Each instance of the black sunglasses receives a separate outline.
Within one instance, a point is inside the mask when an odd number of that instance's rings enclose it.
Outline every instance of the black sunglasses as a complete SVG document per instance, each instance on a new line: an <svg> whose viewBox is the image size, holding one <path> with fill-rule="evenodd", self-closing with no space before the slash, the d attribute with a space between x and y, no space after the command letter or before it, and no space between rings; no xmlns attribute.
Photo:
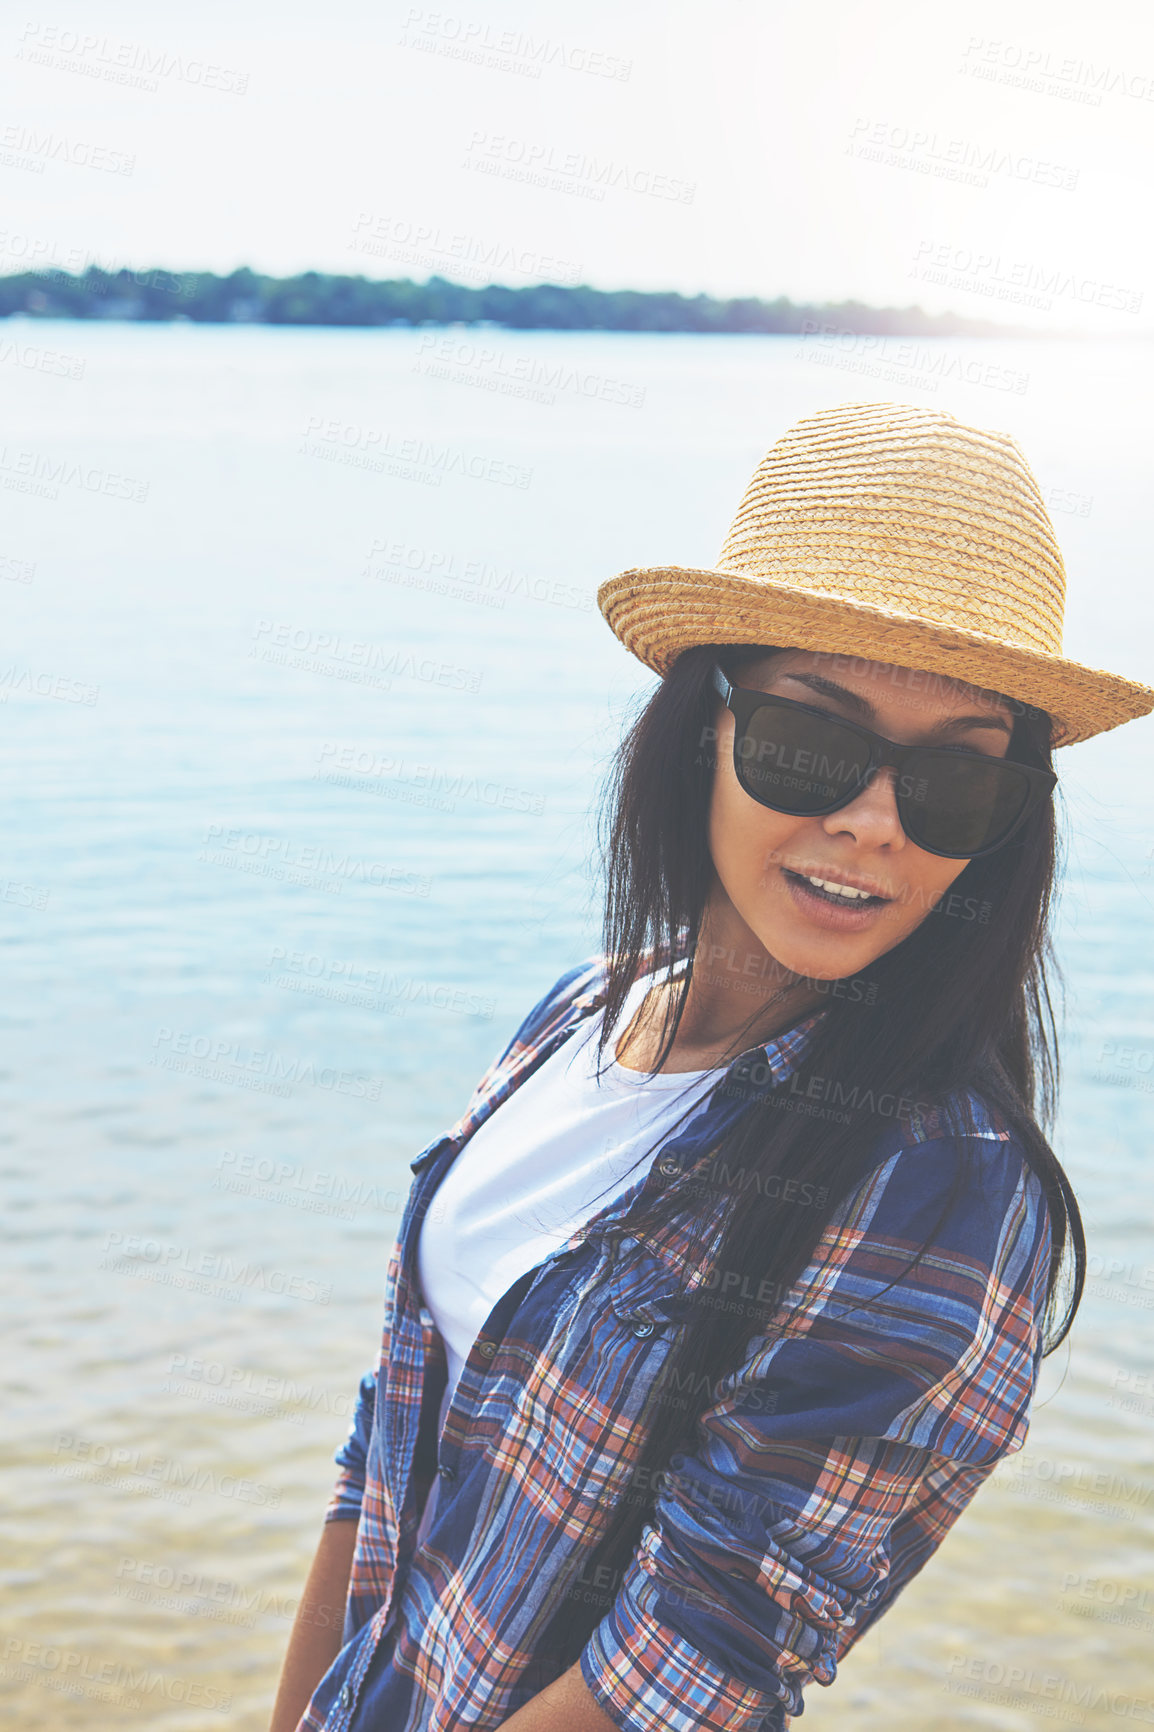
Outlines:
<svg viewBox="0 0 1154 1732"><path fill-rule="evenodd" d="M895 802L904 833L919 847L938 856L970 859L999 849L1058 782L1056 773L974 751L896 743L862 726L798 701L733 685L716 663L712 682L735 718L734 769L742 789L765 807L792 815L826 815L850 803L885 765L896 768Z"/></svg>

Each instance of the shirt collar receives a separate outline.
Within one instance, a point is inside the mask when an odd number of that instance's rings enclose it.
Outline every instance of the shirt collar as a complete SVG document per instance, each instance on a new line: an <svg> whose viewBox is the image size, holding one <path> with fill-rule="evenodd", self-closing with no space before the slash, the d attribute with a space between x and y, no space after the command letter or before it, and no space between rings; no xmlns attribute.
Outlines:
<svg viewBox="0 0 1154 1732"><path fill-rule="evenodd" d="M757 1081L759 1067L768 1067L769 1074L758 1079L767 1086L772 1086L788 1078L797 1067L817 1027L826 1014L826 1006L820 1006L762 1044L751 1047L736 1057L724 1070L718 1067L718 1078ZM606 969L586 991L573 996L570 1007L573 1013L569 1031L601 1006Z"/></svg>
<svg viewBox="0 0 1154 1732"><path fill-rule="evenodd" d="M785 1030L740 1054L723 1070L718 1066L718 1083L735 1084L756 1094L766 1092L790 1076L800 1061L816 1026L825 1015L825 1007L820 1007ZM604 982L607 972L603 959L599 959L585 988L570 998L564 1014L549 1036L549 1045L559 1044L602 1005ZM430 1142L410 1163L412 1173L420 1172L443 1149L459 1139L462 1129L473 1115L468 1109L449 1132Z"/></svg>

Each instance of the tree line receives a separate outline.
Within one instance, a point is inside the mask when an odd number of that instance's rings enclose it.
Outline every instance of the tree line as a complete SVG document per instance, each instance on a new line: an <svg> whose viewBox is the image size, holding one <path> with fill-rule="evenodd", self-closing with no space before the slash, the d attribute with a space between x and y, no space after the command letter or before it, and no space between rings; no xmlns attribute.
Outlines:
<svg viewBox="0 0 1154 1732"><path fill-rule="evenodd" d="M876 308L854 300L818 305L744 297L726 298L661 291L609 290L555 284L466 286L435 275L422 283L407 278L382 280L309 271L292 277L270 277L243 267L223 277L209 272L175 272L160 268L110 271L92 265L77 274L54 269L0 276L0 318L20 314L44 317L336 326L495 325L514 329L599 330L646 332L799 334L821 324L856 333L889 336L986 336L1011 334L1011 327L949 314L930 315L918 307Z"/></svg>

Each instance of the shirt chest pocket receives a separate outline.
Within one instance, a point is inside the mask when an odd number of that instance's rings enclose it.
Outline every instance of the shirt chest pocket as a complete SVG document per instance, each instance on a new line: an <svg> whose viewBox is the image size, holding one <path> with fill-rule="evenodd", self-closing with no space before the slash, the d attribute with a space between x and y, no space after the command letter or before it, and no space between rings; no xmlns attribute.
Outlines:
<svg viewBox="0 0 1154 1732"><path fill-rule="evenodd" d="M637 1425L650 1403L678 1341L687 1326L693 1302L684 1295L682 1277L647 1246L625 1237L615 1246L609 1265L581 1297L570 1336L576 1348L572 1380L588 1410L600 1415L617 1451L626 1452L634 1443Z"/></svg>
<svg viewBox="0 0 1154 1732"><path fill-rule="evenodd" d="M590 1295L590 1304L603 1306L606 1325L626 1332L637 1340L672 1338L689 1317L691 1303L683 1293L681 1277L647 1247L627 1236L618 1243L602 1286Z"/></svg>
<svg viewBox="0 0 1154 1732"><path fill-rule="evenodd" d="M490 1466L516 1482L528 1507L555 1522L562 1507L565 1521L582 1531L617 1497L654 1416L653 1398L660 1403L662 1375L689 1313L679 1276L634 1242L626 1240L616 1247L612 1262L582 1289L564 1327L554 1334L550 1347L527 1366L519 1387L511 1390L499 1434L490 1434L484 1450Z"/></svg>

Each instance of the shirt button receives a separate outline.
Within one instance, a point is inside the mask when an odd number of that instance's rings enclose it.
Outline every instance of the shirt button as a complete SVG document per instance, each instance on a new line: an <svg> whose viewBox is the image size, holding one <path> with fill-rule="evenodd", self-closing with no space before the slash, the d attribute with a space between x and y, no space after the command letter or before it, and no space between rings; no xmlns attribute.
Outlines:
<svg viewBox="0 0 1154 1732"><path fill-rule="evenodd" d="M454 1470L447 1466L443 1465L438 1468L438 1473L441 1478L446 1481L450 1481L455 1477Z"/></svg>
<svg viewBox="0 0 1154 1732"><path fill-rule="evenodd" d="M487 1340L478 1343L478 1350L485 1358L490 1359L494 1356L497 1350L497 1343Z"/></svg>
<svg viewBox="0 0 1154 1732"><path fill-rule="evenodd" d="M664 1156L658 1163L658 1171L664 1176L672 1176L680 1172L680 1164L674 1156Z"/></svg>
<svg viewBox="0 0 1154 1732"><path fill-rule="evenodd" d="M653 1322L644 1318L638 1317L630 1320L631 1330L635 1337L644 1338L653 1333L655 1326Z"/></svg>
<svg viewBox="0 0 1154 1732"><path fill-rule="evenodd" d="M341 1690L339 1699L341 1707L346 1709L350 1707L353 1699L353 1693L351 1685L346 1683Z"/></svg>

